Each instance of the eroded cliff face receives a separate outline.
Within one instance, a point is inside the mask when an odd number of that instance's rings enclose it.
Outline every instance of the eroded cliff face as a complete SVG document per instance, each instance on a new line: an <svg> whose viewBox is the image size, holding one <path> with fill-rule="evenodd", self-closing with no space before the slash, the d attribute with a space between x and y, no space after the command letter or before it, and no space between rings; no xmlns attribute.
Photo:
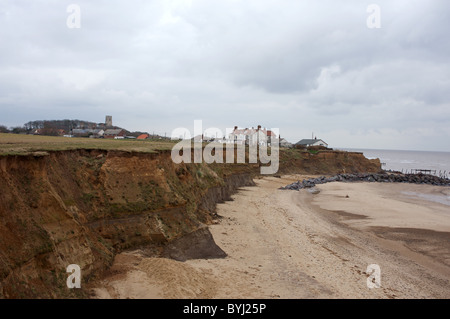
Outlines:
<svg viewBox="0 0 450 319"><path fill-rule="evenodd" d="M372 173L377 173L382 171L381 164L379 159L367 159L362 153L356 152L334 151L320 151L315 154L308 152L296 152L296 150L288 150L290 151L280 153L280 173L286 173L330 174L351 173L359 173L363 172Z"/></svg>
<svg viewBox="0 0 450 319"><path fill-rule="evenodd" d="M8 298L30 297L35 298L83 297L83 290L66 288L66 267L71 264L77 264L81 267L83 283L101 274L111 263L115 254L125 249L150 244L156 251L165 243L196 230L213 219L214 200L225 201L237 187L253 183L250 175L234 175L225 179L204 164L173 164L168 153L151 154L78 150L52 153L44 156L18 156L1 157L0 163L0 296Z"/></svg>
<svg viewBox="0 0 450 319"><path fill-rule="evenodd" d="M198 230L210 223L215 216L215 203L227 200L240 187L254 184L252 179L259 171L256 165L227 166L200 164L173 164L168 151L155 154L89 150L74 150L48 153L39 156L0 156L0 298L86 298L85 289L68 289L66 267L72 263L81 266L82 285L99 276L111 265L115 254L126 249L141 246L150 247L155 254L161 253L166 244ZM322 166L323 173L339 173L341 169L367 171L379 170L379 163L372 163L363 157L320 154L303 154L301 158L290 155L281 162L281 172L314 173Z"/></svg>

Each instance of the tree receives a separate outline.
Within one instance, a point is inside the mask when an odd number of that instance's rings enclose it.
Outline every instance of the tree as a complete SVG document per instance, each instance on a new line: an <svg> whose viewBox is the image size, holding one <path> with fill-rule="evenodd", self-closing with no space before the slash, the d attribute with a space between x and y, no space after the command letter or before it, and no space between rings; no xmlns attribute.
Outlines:
<svg viewBox="0 0 450 319"><path fill-rule="evenodd" d="M13 133L18 134L23 133L27 133L27 129L24 127L16 126L18 127L13 127L11 131Z"/></svg>

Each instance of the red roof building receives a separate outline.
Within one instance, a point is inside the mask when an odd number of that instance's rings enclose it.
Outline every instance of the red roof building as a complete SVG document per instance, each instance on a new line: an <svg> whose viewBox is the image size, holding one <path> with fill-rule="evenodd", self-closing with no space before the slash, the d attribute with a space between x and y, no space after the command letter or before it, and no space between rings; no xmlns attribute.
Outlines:
<svg viewBox="0 0 450 319"><path fill-rule="evenodd" d="M149 134L142 134L138 136L137 139L140 140L144 140L148 138L149 138Z"/></svg>

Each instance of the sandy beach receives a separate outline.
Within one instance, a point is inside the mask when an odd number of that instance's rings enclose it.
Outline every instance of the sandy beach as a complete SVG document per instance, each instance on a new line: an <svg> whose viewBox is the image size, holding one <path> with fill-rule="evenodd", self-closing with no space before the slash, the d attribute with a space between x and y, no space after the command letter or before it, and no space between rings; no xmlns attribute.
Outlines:
<svg viewBox="0 0 450 319"><path fill-rule="evenodd" d="M221 218L209 228L217 245L226 252L227 258L190 260L181 262L165 258L148 258L144 251L136 250L122 253L117 256L108 276L92 287L92 298L284 298L450 298L450 206L446 205L450 192L448 187L408 184L366 183L343 183L337 182L319 185L320 194L313 194L305 189L299 191L279 190L279 187L310 176L267 177L255 180L256 186L243 188L233 196L233 201L218 204L217 211ZM380 288L369 288L367 267L374 264L378 265L380 270Z"/></svg>

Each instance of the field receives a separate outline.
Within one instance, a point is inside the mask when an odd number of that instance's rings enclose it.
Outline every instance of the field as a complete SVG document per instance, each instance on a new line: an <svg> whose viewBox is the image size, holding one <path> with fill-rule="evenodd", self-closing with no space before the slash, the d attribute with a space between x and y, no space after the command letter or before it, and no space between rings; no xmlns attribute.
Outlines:
<svg viewBox="0 0 450 319"><path fill-rule="evenodd" d="M159 150L170 150L173 146L175 142L158 140L145 140L123 139L120 140L108 139L74 138L46 136L28 135L16 134L0 133L0 155L24 155L33 154L38 155L43 152L48 151L55 151L77 149L91 149L112 150L131 151L153 153Z"/></svg>

